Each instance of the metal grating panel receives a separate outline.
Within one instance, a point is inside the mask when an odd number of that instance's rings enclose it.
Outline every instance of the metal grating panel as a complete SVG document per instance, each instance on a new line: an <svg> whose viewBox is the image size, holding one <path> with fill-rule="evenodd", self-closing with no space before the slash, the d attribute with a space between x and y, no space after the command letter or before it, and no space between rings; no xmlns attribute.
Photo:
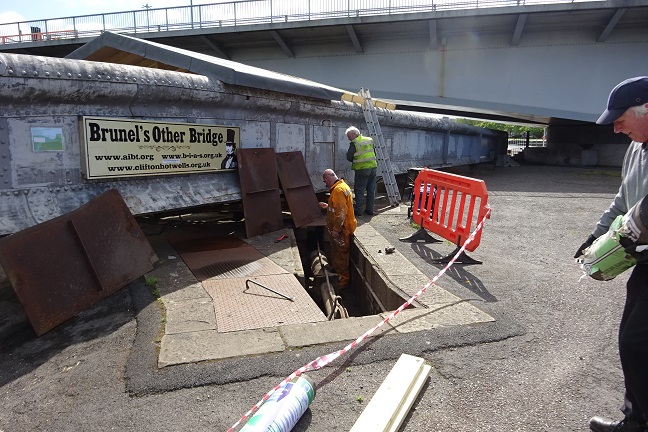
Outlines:
<svg viewBox="0 0 648 432"><path fill-rule="evenodd" d="M148 241L117 190L113 189L106 192L73 212L29 228L0 240L0 261L37 335L41 335L91 306L152 269L152 263L158 260Z"/></svg>
<svg viewBox="0 0 648 432"><path fill-rule="evenodd" d="M302 153L299 151L276 153L276 160L278 172L282 187L296 227L307 225L323 219L322 213L319 207L317 199L309 176Z"/></svg>
<svg viewBox="0 0 648 432"><path fill-rule="evenodd" d="M239 149L237 153L239 162L239 175L241 186L241 193L244 209L246 232L247 238L281 229L283 225L279 187L273 149L265 148L256 148L254 149Z"/></svg>
<svg viewBox="0 0 648 432"><path fill-rule="evenodd" d="M200 237L201 230L192 233L182 232L170 233L168 237L169 241L213 299L218 331L223 332L252 329L299 323L325 321L326 318L294 275L272 261L251 246L234 236ZM252 283L246 284L249 279L294 299L291 301L271 291Z"/></svg>
<svg viewBox="0 0 648 432"><path fill-rule="evenodd" d="M292 298L294 302L254 284L246 284L246 278L228 279L212 279L202 282L205 288L214 301L218 333L279 326L284 325L326 321L326 317L295 278L289 274L282 274L251 278L255 281L273 290Z"/></svg>

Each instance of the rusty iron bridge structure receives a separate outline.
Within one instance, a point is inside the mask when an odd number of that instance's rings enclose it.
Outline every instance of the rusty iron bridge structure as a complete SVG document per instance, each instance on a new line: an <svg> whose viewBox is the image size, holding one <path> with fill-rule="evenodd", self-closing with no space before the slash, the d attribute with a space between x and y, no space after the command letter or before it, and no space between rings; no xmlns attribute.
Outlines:
<svg viewBox="0 0 648 432"><path fill-rule="evenodd" d="M365 129L362 107L357 103L341 100L346 90L128 36L105 32L64 59L49 57L0 53L0 235L10 234L70 212L109 189L117 189L134 215L182 210L207 204L235 202L242 198L238 171L220 164L225 157L225 141L234 143L237 149L268 149L276 153L301 152L306 180L317 193L325 190L320 173L330 167L353 184L353 173L345 155L349 144L343 132L350 124ZM380 108L376 109L395 174L404 174L413 166L445 167L489 162L494 163L506 153L506 134L420 113Z"/></svg>

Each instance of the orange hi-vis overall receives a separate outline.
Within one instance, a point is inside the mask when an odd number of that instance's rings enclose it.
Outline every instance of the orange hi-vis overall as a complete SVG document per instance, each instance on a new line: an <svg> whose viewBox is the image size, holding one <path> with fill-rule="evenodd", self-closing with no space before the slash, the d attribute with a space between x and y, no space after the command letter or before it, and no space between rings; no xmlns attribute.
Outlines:
<svg viewBox="0 0 648 432"><path fill-rule="evenodd" d="M339 284L341 288L349 284L349 269L350 237L357 227L357 223L353 209L353 195L351 190L344 180L340 179L334 183L330 189L330 196L328 201L327 218L327 226L331 239L331 264L336 273L339 275Z"/></svg>

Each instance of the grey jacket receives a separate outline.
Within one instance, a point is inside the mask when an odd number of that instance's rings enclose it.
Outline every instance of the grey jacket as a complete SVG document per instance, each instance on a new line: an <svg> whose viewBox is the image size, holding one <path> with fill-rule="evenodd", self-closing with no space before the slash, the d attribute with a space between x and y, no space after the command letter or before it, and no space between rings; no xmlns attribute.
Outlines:
<svg viewBox="0 0 648 432"><path fill-rule="evenodd" d="M592 233L597 238L607 232L610 226L617 216L624 214L641 199L648 194L648 143L632 142L629 147L624 158L622 169L622 182L618 192L608 210L603 213L596 227Z"/></svg>

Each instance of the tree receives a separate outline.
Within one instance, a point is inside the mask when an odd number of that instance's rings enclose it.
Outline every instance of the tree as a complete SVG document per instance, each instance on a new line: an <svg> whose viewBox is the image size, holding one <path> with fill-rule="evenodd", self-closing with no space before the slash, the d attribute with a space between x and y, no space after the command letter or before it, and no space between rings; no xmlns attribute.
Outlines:
<svg viewBox="0 0 648 432"><path fill-rule="evenodd" d="M540 127L533 127L520 125L500 123L487 121L474 120L463 118L455 118L456 122L489 129L505 131L508 132L510 137L525 137L528 131L530 135L530 138L537 139L541 139L544 134L544 128Z"/></svg>

